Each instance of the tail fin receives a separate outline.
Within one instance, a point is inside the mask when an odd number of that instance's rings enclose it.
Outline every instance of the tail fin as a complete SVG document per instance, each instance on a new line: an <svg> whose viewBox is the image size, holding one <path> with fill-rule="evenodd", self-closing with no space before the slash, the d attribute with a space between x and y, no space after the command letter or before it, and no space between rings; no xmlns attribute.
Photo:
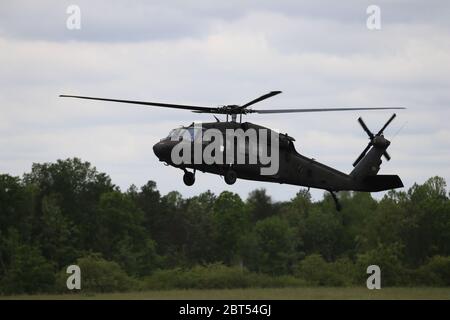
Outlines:
<svg viewBox="0 0 450 320"><path fill-rule="evenodd" d="M362 159L357 163L355 167L349 175L357 180L360 180L368 176L374 176L379 172L380 166L382 162L381 158L387 147L384 148L372 147L368 153L362 157Z"/></svg>
<svg viewBox="0 0 450 320"><path fill-rule="evenodd" d="M377 175L382 162L381 158L385 149L373 147L358 163L350 175L355 181L357 185L356 190L361 191L374 192L387 190L404 187L399 175Z"/></svg>

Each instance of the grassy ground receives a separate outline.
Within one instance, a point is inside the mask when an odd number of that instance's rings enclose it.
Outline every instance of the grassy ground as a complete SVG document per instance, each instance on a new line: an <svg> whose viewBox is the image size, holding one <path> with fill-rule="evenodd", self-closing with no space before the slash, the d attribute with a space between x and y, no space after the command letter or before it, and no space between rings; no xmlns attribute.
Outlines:
<svg viewBox="0 0 450 320"><path fill-rule="evenodd" d="M383 288L380 290L369 290L365 288L337 288L315 287L313 288L292 288L270 289L240 289L218 290L181 290L151 291L124 293L98 294L81 294L47 295L32 295L0 296L0 299L201 299L222 299L226 300L231 299L279 299L283 300L324 299L450 299L450 288L422 288L418 287L410 288Z"/></svg>

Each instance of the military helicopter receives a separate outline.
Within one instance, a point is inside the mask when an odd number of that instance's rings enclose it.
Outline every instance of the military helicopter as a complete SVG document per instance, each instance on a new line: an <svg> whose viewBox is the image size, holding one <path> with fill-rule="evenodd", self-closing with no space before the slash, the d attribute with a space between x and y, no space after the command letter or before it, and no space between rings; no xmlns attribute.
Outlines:
<svg viewBox="0 0 450 320"><path fill-rule="evenodd" d="M392 158L386 151L391 142L384 137L383 132L396 116L394 113L376 134L372 133L360 116L357 120L369 137L369 141L366 147L353 163L354 169L348 174L342 172L316 161L297 152L294 145L295 139L287 134L281 134L271 129L248 122L242 122L242 116L254 113L263 114L295 113L341 111L406 109L402 107L361 107L327 108L277 109L249 109L250 106L281 93L281 91L272 91L242 105L225 105L217 107L211 107L128 100L113 99L71 95L59 95L65 97L123 103L188 110L197 113L208 113L214 115L215 122L202 123L200 129L195 123L172 130L168 136L162 139L153 146L154 154L165 164L181 169L184 173L183 178L184 183L189 186L194 184L196 171L206 172L222 176L227 184L231 185L235 183L238 178L250 180L295 185L326 190L332 195L337 210L342 209L335 192L350 191L375 192L404 187L399 175L378 175L383 155L388 161ZM251 130L257 132L257 140L261 138L258 133L265 129L271 137L277 136L278 152L278 170L272 174L262 174L261 168L265 166L260 163L215 162L215 163L188 161L177 163L173 160L173 152L177 145L181 143L189 144L200 143L202 150L210 143L212 139L203 139L209 129L213 129L225 135L230 130L237 130L244 135ZM244 155L249 158L252 148L251 141L244 138ZM220 121L214 114L226 115L225 121ZM223 144L220 151L225 153ZM187 159L191 159L195 156L191 154ZM183 136L181 132L189 134Z"/></svg>

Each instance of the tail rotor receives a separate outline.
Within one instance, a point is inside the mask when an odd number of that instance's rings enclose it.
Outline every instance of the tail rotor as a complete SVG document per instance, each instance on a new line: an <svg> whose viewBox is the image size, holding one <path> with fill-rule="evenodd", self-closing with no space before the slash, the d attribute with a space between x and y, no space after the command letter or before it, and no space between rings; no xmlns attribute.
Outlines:
<svg viewBox="0 0 450 320"><path fill-rule="evenodd" d="M378 132L375 136L368 128L361 117L358 118L358 121L363 129L369 137L369 143L363 151L358 157L353 164L354 167L361 161L372 146L386 147L391 143L386 139L384 138L383 133L387 127L393 120L396 116L396 114L393 114L384 125ZM383 156L389 161L392 157L384 150Z"/></svg>

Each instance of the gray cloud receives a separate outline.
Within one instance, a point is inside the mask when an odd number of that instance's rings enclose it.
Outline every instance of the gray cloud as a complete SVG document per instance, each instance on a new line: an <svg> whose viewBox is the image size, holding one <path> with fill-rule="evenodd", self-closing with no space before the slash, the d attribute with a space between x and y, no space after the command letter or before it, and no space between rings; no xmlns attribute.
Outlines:
<svg viewBox="0 0 450 320"><path fill-rule="evenodd" d="M142 185L149 179L155 180L163 193L177 188L186 195L192 195L210 188L214 191L232 190L244 196L255 187L266 187L276 199L287 199L295 194L297 187L241 181L229 188L219 177L199 174L195 187L185 187L181 181L181 171L161 165L150 148L173 127L196 120L209 121L213 117L179 111L57 98L59 93L68 93L207 105L242 103L269 90L283 90L284 94L259 104L258 108L293 107L403 105L409 108L401 113L386 133L390 138L406 123L389 150L394 160L383 164L382 173L400 173L407 186L437 174L450 181L450 131L447 124L449 118L450 50L446 2L380 2L382 13L382 31L368 31L365 26L365 8L369 2L359 1L342 4L333 2L261 1L213 3L209 1L151 2L91 2L77 1L82 9L82 31L65 30L65 10L67 3L45 1L34 4L19 2L0 3L0 111L0 171L19 175L30 170L32 162L53 161L58 158L78 156L90 161L109 174L124 189L131 184ZM347 173L352 169L351 164L368 141L356 120L360 112L322 114L249 116L247 120L282 130L295 137L299 151ZM378 129L391 114L384 112L367 112L362 115L372 130Z"/></svg>
<svg viewBox="0 0 450 320"><path fill-rule="evenodd" d="M272 14L305 21L301 30L280 36L300 36L299 41L304 37L305 31L324 27L328 28L327 34L336 36L336 41L343 39L342 32L347 26L364 27L360 22L365 19L365 9L374 2L368 0L360 1L356 0L342 2L330 1L300 1L296 0L274 1L262 1L254 0L244 1L232 0L218 3L206 0L190 1L181 0L165 1L108 1L104 0L90 1L85 0L69 1L45 0L31 3L25 0L5 2L0 3L0 32L5 36L17 38L60 41L76 40L83 41L126 42L204 37L208 35L214 23L231 24L247 16L254 14ZM450 26L448 19L450 7L446 1L435 1L431 3L424 1L385 1L376 2L381 7L385 25L399 24L408 26L412 24L431 24L446 28ZM65 29L66 9L70 4L76 4L81 8L83 29L78 32L71 32ZM278 25L268 23L258 24L258 28L272 27L277 31Z"/></svg>

